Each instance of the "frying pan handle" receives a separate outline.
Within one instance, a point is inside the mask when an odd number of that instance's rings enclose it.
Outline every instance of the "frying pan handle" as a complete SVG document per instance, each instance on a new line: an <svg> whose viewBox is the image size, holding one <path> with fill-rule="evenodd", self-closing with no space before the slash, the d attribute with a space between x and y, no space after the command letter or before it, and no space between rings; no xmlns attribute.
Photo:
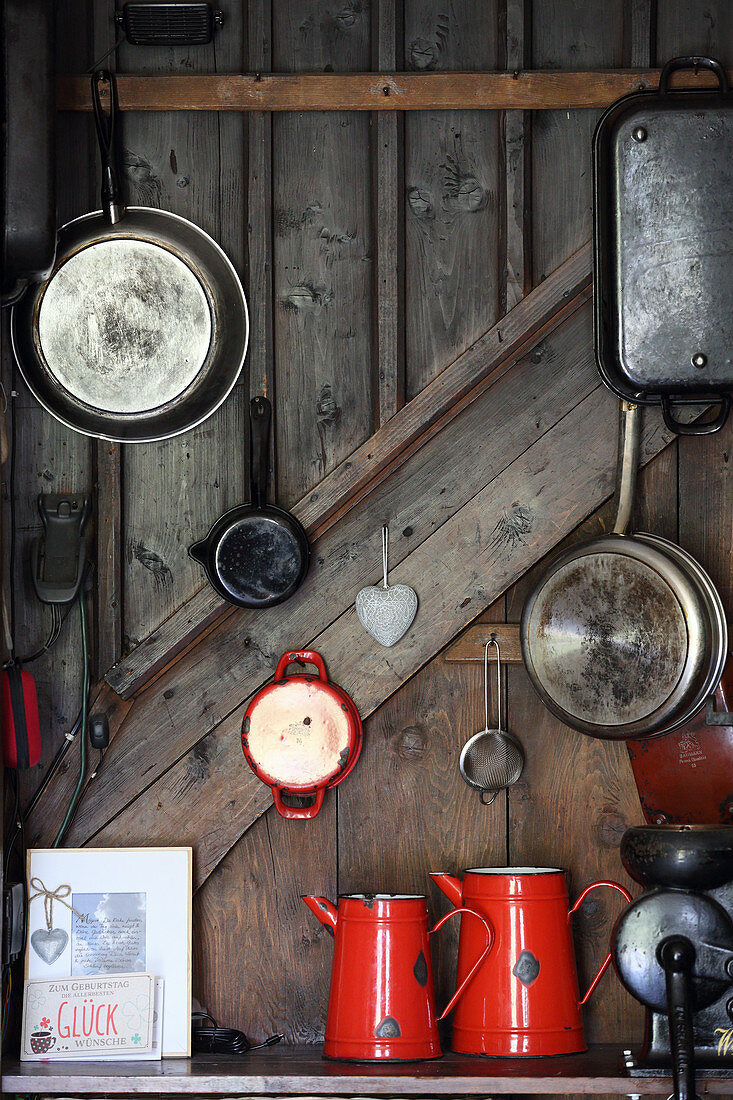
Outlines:
<svg viewBox="0 0 733 1100"><path fill-rule="evenodd" d="M272 407L269 399L263 396L258 396L252 399L250 406L250 424L251 428L250 449L251 502L256 509L264 508L267 501L267 492L269 449L269 440L272 412Z"/></svg>
<svg viewBox="0 0 733 1100"><path fill-rule="evenodd" d="M281 791L275 786L271 787L275 809L282 817L289 820L312 819L316 817L322 807L325 795L325 786L318 788L313 797L313 802L307 807L296 807L288 806L283 800Z"/></svg>
<svg viewBox="0 0 733 1100"><path fill-rule="evenodd" d="M279 681L284 677L285 671L288 665L296 661L315 665L318 671L318 675L320 680L327 683L328 679L324 661L320 654L315 651L287 651L280 659L275 671L274 680Z"/></svg>
<svg viewBox="0 0 733 1100"><path fill-rule="evenodd" d="M624 887L612 880L601 880L590 884L584 889L568 912L568 919L578 910L590 892L599 887L611 887L620 893L629 904L633 899ZM589 987L584 997L578 1002L579 1007L585 1004L592 994L611 962L611 954L609 951Z"/></svg>
<svg viewBox="0 0 733 1100"><path fill-rule="evenodd" d="M632 517L638 470L641 439L641 408L632 402L619 400L619 427L615 503L615 518L613 528L613 534L626 534L630 529Z"/></svg>
<svg viewBox="0 0 733 1100"><path fill-rule="evenodd" d="M124 206L116 161L116 131L119 114L116 81L113 73L107 70L97 70L91 76L91 93L95 124L102 165L101 200L103 211L110 224L117 224L124 216ZM103 83L109 87L109 108L106 112L101 101L100 87Z"/></svg>
<svg viewBox="0 0 733 1100"><path fill-rule="evenodd" d="M717 399L720 406L719 412L713 421L702 422L682 423L673 416L673 399L667 395L662 396L662 411L665 424L669 430L681 435L691 435L695 436L711 434L722 428L726 421L730 410L730 394L722 394ZM703 395L689 395L680 399L678 404L711 404L711 398Z"/></svg>
<svg viewBox="0 0 733 1100"><path fill-rule="evenodd" d="M666 63L661 72L659 86L659 94L666 94L668 90L669 79L672 73L679 70L693 69L696 73L698 69L703 68L713 72L718 80L720 94L727 94L729 89L725 70L717 60L703 56L686 55L671 59Z"/></svg>

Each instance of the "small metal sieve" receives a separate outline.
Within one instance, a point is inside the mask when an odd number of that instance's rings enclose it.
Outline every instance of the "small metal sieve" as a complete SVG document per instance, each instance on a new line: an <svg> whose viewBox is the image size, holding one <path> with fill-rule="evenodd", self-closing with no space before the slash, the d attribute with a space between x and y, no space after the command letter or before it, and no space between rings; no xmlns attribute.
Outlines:
<svg viewBox="0 0 733 1100"><path fill-rule="evenodd" d="M469 739L462 749L459 762L461 775L468 784L481 792L481 802L485 805L491 805L498 793L515 783L521 775L524 764L524 754L519 741L506 730L502 730L501 707L501 663L499 642L493 637L487 641L484 652L484 684L485 728ZM497 688L498 728L489 729L488 653L491 645L496 646L497 668Z"/></svg>

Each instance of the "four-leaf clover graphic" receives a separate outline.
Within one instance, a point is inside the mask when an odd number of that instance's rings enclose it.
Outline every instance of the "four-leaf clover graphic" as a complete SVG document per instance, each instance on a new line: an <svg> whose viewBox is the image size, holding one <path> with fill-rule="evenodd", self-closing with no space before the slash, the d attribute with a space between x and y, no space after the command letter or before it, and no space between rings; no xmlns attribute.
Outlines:
<svg viewBox="0 0 733 1100"><path fill-rule="evenodd" d="M48 1029L50 1026L51 1020L47 1017L41 1018L41 1027L44 1029Z"/></svg>
<svg viewBox="0 0 733 1100"><path fill-rule="evenodd" d="M136 1034L132 1036L131 1040L133 1044L139 1045L142 1041L142 1039L140 1035L136 1033Z"/></svg>

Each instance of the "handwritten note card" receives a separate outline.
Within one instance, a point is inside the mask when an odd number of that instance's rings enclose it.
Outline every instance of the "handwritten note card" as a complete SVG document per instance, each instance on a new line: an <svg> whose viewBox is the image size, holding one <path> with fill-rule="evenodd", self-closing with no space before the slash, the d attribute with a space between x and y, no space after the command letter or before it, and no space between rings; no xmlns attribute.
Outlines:
<svg viewBox="0 0 733 1100"><path fill-rule="evenodd" d="M146 894L142 892L73 894L71 971L74 976L141 972L146 970Z"/></svg>

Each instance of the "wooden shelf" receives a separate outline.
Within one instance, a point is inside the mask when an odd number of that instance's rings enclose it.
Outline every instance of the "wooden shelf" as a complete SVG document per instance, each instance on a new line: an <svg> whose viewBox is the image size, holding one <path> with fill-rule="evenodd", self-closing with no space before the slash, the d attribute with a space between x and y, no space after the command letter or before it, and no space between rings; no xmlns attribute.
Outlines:
<svg viewBox="0 0 733 1100"><path fill-rule="evenodd" d="M100 1062L4 1062L2 1080L2 1093L87 1095L152 1093L156 1094L328 1096L407 1095L570 1094L670 1095L670 1078L628 1078L623 1067L623 1053L618 1045L598 1045L581 1054L537 1059L485 1059L448 1053L436 1061L407 1063L355 1064L324 1061L320 1046L270 1048L244 1057L203 1055L188 1059L165 1059L161 1062L104 1063ZM731 1080L705 1079L701 1093L731 1096Z"/></svg>

